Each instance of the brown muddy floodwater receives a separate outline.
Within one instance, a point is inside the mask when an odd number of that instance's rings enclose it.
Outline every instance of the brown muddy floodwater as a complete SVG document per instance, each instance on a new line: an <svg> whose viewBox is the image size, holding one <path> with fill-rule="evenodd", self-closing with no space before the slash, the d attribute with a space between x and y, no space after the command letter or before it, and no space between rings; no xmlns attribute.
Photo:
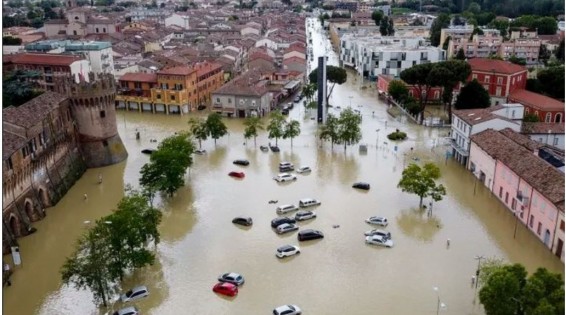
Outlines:
<svg viewBox="0 0 566 315"><path fill-rule="evenodd" d="M440 314L483 314L469 281L478 266L474 256L497 257L524 264L531 273L539 266L564 274L564 265L520 224L513 239L515 219L486 189L478 186L474 195L474 177L452 161L445 164L444 154L449 147L442 145L448 129L428 129L406 123L387 114L385 105L377 100L374 89L359 90L359 79L350 78L346 84L336 87L332 103L346 108L350 103L363 114L363 142L369 145L367 154L361 154L356 146L331 148L327 143L320 147L315 135L316 124L300 105L290 112L290 117L301 122L302 133L291 145L289 140L279 140L280 154L260 152L259 145L269 143L265 133L258 138L258 148L251 141L244 145L242 120L226 120L231 134L214 143L211 139L202 144L208 154L194 157L194 164L186 176L186 185L172 198L159 201L165 217L161 225L162 240L157 249L157 263L128 277L121 286L125 289L141 284L149 286L151 296L133 304L146 314L269 314L274 307L290 303L299 305L305 314L435 314L437 305L437 286L440 299L447 306ZM137 185L139 170L149 157L140 153L141 149L157 147L150 139L160 140L180 130L186 130L188 117L127 113L120 112L117 117L121 136L129 152L129 158L124 163L87 172L55 207L49 208L47 219L33 224L39 232L20 240L23 265L15 271L11 286L3 289L3 312L10 315L43 314L103 314L110 310L98 309L92 302L90 293L61 285L59 270L78 237L89 226L83 221L92 221L110 212L123 195L125 184ZM404 164L412 162L436 161L441 167L448 194L444 200L435 204L432 219L417 209L418 197L400 192L396 187ZM318 215L317 219L299 223L300 227L318 229L326 233L323 240L298 243L295 232L281 236L274 233L269 222L277 216L271 198L283 203L296 203L305 196L320 199L323 204L315 209ZM365 245L363 232L372 229L363 219L373 215L387 216L395 247L389 249ZM246 282L235 299L219 297L211 291L219 275L231 271L244 275ZM307 175L298 174L298 181L280 185L272 180L280 161L311 166L314 172ZM302 254L283 260L275 258L275 248L285 244L299 244ZM393 143L384 144L387 135L396 128L406 131L410 139L399 144L396 155ZM252 216L254 226L247 229L236 227L230 221L237 215ZM355 191L350 186L358 180L371 183L370 192ZM234 180L226 175L233 170L242 170L247 174L244 180ZM232 160L243 157L251 162L247 167L234 166ZM103 173L104 183L97 185L97 173ZM314 28L315 42L322 41L322 36ZM135 140L135 129L141 132L141 140ZM324 47L315 46L316 53L324 53ZM451 239L451 247L446 247L446 239ZM83 193L88 193L88 201L83 200ZM117 302L114 310L123 306ZM431 148L435 141L441 145Z"/></svg>

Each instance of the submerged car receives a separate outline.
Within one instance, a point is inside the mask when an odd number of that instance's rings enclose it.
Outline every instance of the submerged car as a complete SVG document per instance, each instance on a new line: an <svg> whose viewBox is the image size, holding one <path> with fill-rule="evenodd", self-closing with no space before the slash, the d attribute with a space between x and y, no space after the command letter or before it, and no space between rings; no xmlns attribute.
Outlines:
<svg viewBox="0 0 566 315"><path fill-rule="evenodd" d="M382 246L390 248L393 247L393 241L382 236L378 235L374 235L370 236L367 236L366 238L366 242L367 244L376 245Z"/></svg>
<svg viewBox="0 0 566 315"><path fill-rule="evenodd" d="M219 275L218 281L222 282L226 282L231 283L235 285L239 286L243 285L245 281L243 277L240 274L231 272L230 273L226 273L220 276Z"/></svg>
<svg viewBox="0 0 566 315"><path fill-rule="evenodd" d="M294 205L281 205L276 208L276 212L277 214L281 214L289 212L296 211L298 210L298 207Z"/></svg>
<svg viewBox="0 0 566 315"><path fill-rule="evenodd" d="M382 237L387 239L391 239L391 233L389 232L377 229L372 229L374 230L367 231L363 234L366 236L369 236L378 235Z"/></svg>
<svg viewBox="0 0 566 315"><path fill-rule="evenodd" d="M228 175L232 177L239 178L244 178L246 173L242 172L233 171L228 174Z"/></svg>
<svg viewBox="0 0 566 315"><path fill-rule="evenodd" d="M295 220L300 221L308 220L311 219L316 218L316 213L312 211L300 211L295 214Z"/></svg>
<svg viewBox="0 0 566 315"><path fill-rule="evenodd" d="M312 169L308 166L303 166L299 167L296 171L298 173L308 173L312 171Z"/></svg>
<svg viewBox="0 0 566 315"><path fill-rule="evenodd" d="M280 225L284 224L285 223L292 223L292 224L296 223L296 220L292 218L286 217L278 217L280 218L276 218L271 221L271 226L272 228L276 228Z"/></svg>
<svg viewBox="0 0 566 315"><path fill-rule="evenodd" d="M307 207L316 206L320 205L321 203L319 200L311 198L304 198L299 201L299 207L303 208Z"/></svg>
<svg viewBox="0 0 566 315"><path fill-rule="evenodd" d="M300 228L296 225L291 223L286 223L279 225L276 229L277 234L283 234L294 231L299 229Z"/></svg>
<svg viewBox="0 0 566 315"><path fill-rule="evenodd" d="M237 295L238 293L238 289L237 285L227 282L218 282L213 288L213 292L223 295L232 297Z"/></svg>
<svg viewBox="0 0 566 315"><path fill-rule="evenodd" d="M369 183L361 182L355 182L352 187L357 189L368 190L370 189L370 185Z"/></svg>
<svg viewBox="0 0 566 315"><path fill-rule="evenodd" d="M129 302L134 301L140 299L149 295L149 292L146 286L138 286L128 291L119 298L123 302Z"/></svg>
<svg viewBox="0 0 566 315"><path fill-rule="evenodd" d="M246 166L247 166L251 163L247 160L243 159L238 159L233 161L233 164L237 165Z"/></svg>
<svg viewBox="0 0 566 315"><path fill-rule="evenodd" d="M244 226L251 226L253 225L253 221L252 218L248 217L243 217L239 216L241 217L237 217L232 220L232 223Z"/></svg>
<svg viewBox="0 0 566 315"><path fill-rule="evenodd" d="M138 309L136 307L132 306L124 308L123 308L112 313L112 315L138 315L140 314Z"/></svg>
<svg viewBox="0 0 566 315"><path fill-rule="evenodd" d="M294 175L289 173L281 173L274 177L274 180L278 182L282 182L293 181L297 179L298 178Z"/></svg>
<svg viewBox="0 0 566 315"><path fill-rule="evenodd" d="M307 230L303 230L299 231L298 236L298 240L301 241L305 241L324 238L324 236L322 232L320 231L309 229L305 229Z"/></svg>
<svg viewBox="0 0 566 315"><path fill-rule="evenodd" d="M373 216L365 220L367 223L372 224L384 226L384 227L388 225L388 221L387 218L378 216Z"/></svg>
<svg viewBox="0 0 566 315"><path fill-rule="evenodd" d="M293 171L294 169L294 165L292 163L288 162L280 162L279 165L279 170L280 172L284 172Z"/></svg>
<svg viewBox="0 0 566 315"><path fill-rule="evenodd" d="M207 151L203 149L199 149L195 151L196 154L201 155L205 154L206 152Z"/></svg>
<svg viewBox="0 0 566 315"><path fill-rule="evenodd" d="M285 245L278 248L277 247L276 253L276 257L281 258L292 256L300 253L300 249L298 246L290 245Z"/></svg>
<svg viewBox="0 0 566 315"><path fill-rule="evenodd" d="M278 307L273 310L273 315L300 315L301 313L301 309L296 305L283 305Z"/></svg>

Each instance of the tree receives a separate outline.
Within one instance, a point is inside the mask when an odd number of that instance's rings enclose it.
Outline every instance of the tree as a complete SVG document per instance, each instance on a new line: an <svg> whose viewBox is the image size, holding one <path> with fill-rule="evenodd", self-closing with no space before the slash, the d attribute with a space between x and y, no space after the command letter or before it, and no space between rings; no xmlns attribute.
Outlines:
<svg viewBox="0 0 566 315"><path fill-rule="evenodd" d="M537 77L540 83L541 88L543 93L549 96L554 98L563 100L565 93L565 69L563 65L561 66L555 66L546 68L538 72Z"/></svg>
<svg viewBox="0 0 566 315"><path fill-rule="evenodd" d="M539 122L539 116L535 114L529 113L527 114L525 114L523 118L523 122Z"/></svg>
<svg viewBox="0 0 566 315"><path fill-rule="evenodd" d="M344 151L346 151L347 145L356 144L361 140L362 136L360 126L362 119L360 115L354 112L350 107L340 112L340 117L338 118L337 135L337 140L340 144L344 143Z"/></svg>
<svg viewBox="0 0 566 315"><path fill-rule="evenodd" d="M393 36L395 33L394 22L392 18L388 18L388 21L387 32L389 36Z"/></svg>
<svg viewBox="0 0 566 315"><path fill-rule="evenodd" d="M199 118L193 117L189 119L190 130L193 136L198 140L199 144L199 149L203 148L202 147L202 141L206 140L208 137L208 131L207 126L205 121L201 118Z"/></svg>
<svg viewBox="0 0 566 315"><path fill-rule="evenodd" d="M564 63L565 59L565 53L564 46L565 42L563 38L555 52L555 57L563 63Z"/></svg>
<svg viewBox="0 0 566 315"><path fill-rule="evenodd" d="M40 76L39 72L27 70L17 70L14 72L3 77L3 108L11 106L19 106L44 93L39 88L37 81Z"/></svg>
<svg viewBox="0 0 566 315"><path fill-rule="evenodd" d="M210 137L214 139L215 147L216 145L216 140L228 134L227 126L224 123L220 114L216 113L211 113L207 118L205 123L207 131L210 136Z"/></svg>
<svg viewBox="0 0 566 315"><path fill-rule="evenodd" d="M262 122L260 118L258 117L247 117L244 122L245 129L244 130L244 135L245 139L248 139L252 137L254 138L254 147L256 144L256 139L258 135L258 130L264 130L264 127Z"/></svg>
<svg viewBox="0 0 566 315"><path fill-rule="evenodd" d="M485 284L481 289L479 293L480 302L484 307L486 315L516 315L519 308L517 301L520 301L521 284L524 279L526 272L522 266L518 265L516 269L522 268L523 277L520 276L521 272L512 270L511 266L506 266L500 269L496 270L490 275Z"/></svg>
<svg viewBox="0 0 566 315"><path fill-rule="evenodd" d="M278 143L278 139L283 137L284 133L285 119L281 112L277 111L271 113L270 117L270 121L267 127L268 134L268 138L270 139L275 138L276 142L275 144L277 147Z"/></svg>
<svg viewBox="0 0 566 315"><path fill-rule="evenodd" d="M521 65L523 66L526 65L526 59L524 58L520 58L513 54L513 55L508 58L508 61L514 64Z"/></svg>
<svg viewBox="0 0 566 315"><path fill-rule="evenodd" d="M434 20L431 26L430 31L430 35L431 45L438 47L440 44L441 29L446 28L450 25L450 17L448 14L442 13Z"/></svg>
<svg viewBox="0 0 566 315"><path fill-rule="evenodd" d="M406 100L409 95L409 91L406 85L403 81L399 80L392 80L389 84L387 93L396 101L400 103L402 103Z"/></svg>
<svg viewBox="0 0 566 315"><path fill-rule="evenodd" d="M110 297L115 293L112 284L118 279L111 274L107 263L112 258L110 250L108 246L104 232L104 223L101 221L97 221L95 227L91 229L79 239L74 252L71 256L67 258L60 271L63 283L67 285L72 284L78 289L90 289L93 294L93 299L96 304L101 302L106 307Z"/></svg>
<svg viewBox="0 0 566 315"><path fill-rule="evenodd" d="M10 36L4 36L3 39L3 45L21 45L22 41L21 38L14 37Z"/></svg>
<svg viewBox="0 0 566 315"><path fill-rule="evenodd" d="M494 19L487 25L491 28L494 28L500 31L500 35L503 37L507 37L507 33L509 28L509 22L505 20L501 19L500 20L496 19Z"/></svg>
<svg viewBox="0 0 566 315"><path fill-rule="evenodd" d="M377 10L373 11L371 16L372 20L374 20L376 26L379 26L381 21L382 20L384 16L382 11L380 10Z"/></svg>
<svg viewBox="0 0 566 315"><path fill-rule="evenodd" d="M312 83L311 83L304 85L302 91L303 95L306 97L307 103L309 103L313 97L317 89L317 88L316 84Z"/></svg>
<svg viewBox="0 0 566 315"><path fill-rule="evenodd" d="M330 114L328 114L325 122L320 128L319 137L322 141L327 140L331 142L331 147L333 150L333 145L338 142L338 132L339 120L334 115Z"/></svg>
<svg viewBox="0 0 566 315"><path fill-rule="evenodd" d="M387 36L388 34L389 18L387 17L383 17L385 18L382 18L379 26L379 30L382 36Z"/></svg>
<svg viewBox="0 0 566 315"><path fill-rule="evenodd" d="M464 109L485 108L489 107L491 103L489 94L479 82L475 79L466 84L461 90L456 100L455 105L455 109Z"/></svg>
<svg viewBox="0 0 566 315"><path fill-rule="evenodd" d="M564 283L561 278L560 274L550 273L546 268L538 268L535 273L528 278L522 292L522 310L527 314L565 314L564 301Z"/></svg>
<svg viewBox="0 0 566 315"><path fill-rule="evenodd" d="M457 53L455 57L455 59L460 60L466 60L466 56L464 51L463 48L460 48Z"/></svg>
<svg viewBox="0 0 566 315"><path fill-rule="evenodd" d="M442 96L442 100L448 110L449 121L451 124L452 114L452 108L453 92L457 84L465 82L471 73L471 67L466 61L458 60L450 60L442 62L436 63L434 71L431 73L435 79L433 83L443 87Z"/></svg>
<svg viewBox="0 0 566 315"><path fill-rule="evenodd" d="M164 139L157 149L150 157L150 162L144 165L141 170L140 185L146 189L152 198L154 193L158 191L165 192L170 196L179 188L184 185L184 176L186 169L192 165L192 154L194 150L194 146L189 135L185 133L181 133Z"/></svg>
<svg viewBox="0 0 566 315"><path fill-rule="evenodd" d="M291 148L293 145L293 138L294 138L300 135L301 130L299 121L295 120L292 120L285 124L284 129L283 138L285 139L290 138L291 140Z"/></svg>
<svg viewBox="0 0 566 315"><path fill-rule="evenodd" d="M416 164L412 163L403 170L402 177L398 184L398 188L401 188L403 192L415 194L420 197L419 207L422 207L423 199L429 196L433 197L434 201L439 201L447 192L442 184L437 185L435 181L441 177L440 169L434 163L426 163L422 168Z"/></svg>
<svg viewBox="0 0 566 315"><path fill-rule="evenodd" d="M341 85L346 82L347 78L347 73L345 69L327 64L326 69L326 73L327 81L333 84L328 91L326 97L326 102L329 106L329 99L332 94L334 88L336 84ZM317 80L318 76L318 69L314 69L309 75L309 81L317 86L318 82Z"/></svg>
<svg viewBox="0 0 566 315"><path fill-rule="evenodd" d="M410 85L414 86L416 91L419 104L419 113L423 112L425 108L431 88L435 85L437 81L435 77L431 73L434 67L434 63L425 63L416 65L404 70L400 74L400 78L405 82ZM421 117L421 120L425 117Z"/></svg>
<svg viewBox="0 0 566 315"><path fill-rule="evenodd" d="M548 60L550 57L551 56L551 52L547 49L546 45L541 44L540 48L539 49L539 60L543 62L546 66Z"/></svg>
<svg viewBox="0 0 566 315"><path fill-rule="evenodd" d="M475 2L471 2L468 7L468 9L466 10L475 15L479 14L481 11L481 6L477 3Z"/></svg>

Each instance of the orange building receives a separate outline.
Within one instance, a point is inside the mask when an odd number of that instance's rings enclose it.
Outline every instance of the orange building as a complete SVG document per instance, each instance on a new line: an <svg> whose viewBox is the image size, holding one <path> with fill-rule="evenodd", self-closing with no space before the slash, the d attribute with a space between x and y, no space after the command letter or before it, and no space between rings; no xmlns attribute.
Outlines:
<svg viewBox="0 0 566 315"><path fill-rule="evenodd" d="M221 64L203 63L192 67L186 66L179 66L163 69L155 74L139 73L127 73L119 79L120 87L116 97L116 107L128 110L143 112L174 114L185 114L196 109L201 105L210 104L210 94L223 84L223 73Z"/></svg>

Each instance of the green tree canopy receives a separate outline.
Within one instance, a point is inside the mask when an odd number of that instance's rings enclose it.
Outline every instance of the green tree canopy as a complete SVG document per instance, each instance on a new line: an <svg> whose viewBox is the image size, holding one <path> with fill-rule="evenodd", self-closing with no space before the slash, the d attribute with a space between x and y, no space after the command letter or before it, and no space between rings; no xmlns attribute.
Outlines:
<svg viewBox="0 0 566 315"><path fill-rule="evenodd" d="M556 58L562 62L563 64L565 60L565 53L564 46L565 42L563 38L560 43L558 48L556 49L555 54Z"/></svg>
<svg viewBox="0 0 566 315"><path fill-rule="evenodd" d="M403 81L399 80L392 80L389 84L387 93L396 101L400 103L402 103L406 100L409 95L409 91L406 84Z"/></svg>
<svg viewBox="0 0 566 315"><path fill-rule="evenodd" d="M270 139L275 138L276 142L276 147L278 144L278 139L283 137L284 135L285 129L285 118L282 113L278 111L275 111L270 114L270 121L267 127L268 134L268 138Z"/></svg>
<svg viewBox="0 0 566 315"><path fill-rule="evenodd" d="M10 36L4 36L3 39L3 45L21 45L22 41L21 38L14 37Z"/></svg>
<svg viewBox="0 0 566 315"><path fill-rule="evenodd" d="M330 141L332 149L333 145L338 143L338 139L339 137L338 132L339 122L338 118L333 115L329 113L326 118L326 120L324 124L320 126L319 133L319 137L322 141L326 140Z"/></svg>
<svg viewBox="0 0 566 315"><path fill-rule="evenodd" d="M415 194L420 197L419 206L422 208L423 198L430 196L436 201L440 201L447 192L442 184L436 184L436 180L440 178L441 175L440 170L434 163L426 163L422 168L416 164L412 163L403 170L402 177L397 186L404 192Z"/></svg>
<svg viewBox="0 0 566 315"><path fill-rule="evenodd" d="M293 145L293 138L294 138L300 135L301 130L299 121L295 120L292 120L285 124L284 129L283 138L286 139L288 138L291 139L291 148Z"/></svg>
<svg viewBox="0 0 566 315"><path fill-rule="evenodd" d="M206 123L204 119L195 117L193 117L189 119L190 130L194 138L198 140L199 144L199 149L202 148L202 141L206 140L208 137L208 132Z"/></svg>
<svg viewBox="0 0 566 315"><path fill-rule="evenodd" d="M343 144L346 151L347 145L358 144L362 137L360 125L362 121L362 119L360 115L356 113L350 108L345 108L347 109L341 111L340 116L338 119L337 136L338 143Z"/></svg>
<svg viewBox="0 0 566 315"><path fill-rule="evenodd" d="M14 72L3 77L3 108L11 106L19 106L44 93L39 88L37 81L40 76L39 72L27 70L17 70Z"/></svg>
<svg viewBox="0 0 566 315"><path fill-rule="evenodd" d="M150 162L144 165L141 170L140 184L150 195L152 200L154 193L158 191L165 192L171 197L176 190L184 185L184 176L186 169L192 165L192 154L194 151L194 146L188 133L181 133L164 139L156 151L150 157Z"/></svg>
<svg viewBox="0 0 566 315"><path fill-rule="evenodd" d="M216 140L228 134L227 126L224 123L220 114L216 113L211 113L207 118L205 123L207 131L210 136L214 140L215 146L216 144Z"/></svg>
<svg viewBox="0 0 566 315"><path fill-rule="evenodd" d="M463 48L460 48L457 53L455 57L455 59L460 60L466 60L466 56L464 51Z"/></svg>
<svg viewBox="0 0 566 315"><path fill-rule="evenodd" d="M461 90L456 100L455 105L455 109L464 109L485 108L489 107L491 103L490 97L488 93L480 83L475 79L466 84Z"/></svg>
<svg viewBox="0 0 566 315"><path fill-rule="evenodd" d="M245 125L244 134L244 139L248 139L252 137L254 138L254 145L256 145L256 139L258 135L259 130L264 130L264 128L262 120L258 117L247 117L244 121L244 127Z"/></svg>
<svg viewBox="0 0 566 315"><path fill-rule="evenodd" d="M525 123L532 122L539 122L539 116L532 113L527 113L529 114L525 114L523 118L523 122L527 122Z"/></svg>
<svg viewBox="0 0 566 315"><path fill-rule="evenodd" d="M439 15L438 16L433 22L430 29L430 35L431 45L438 47L440 44L441 29L446 28L450 25L450 16L447 14L443 13Z"/></svg>
<svg viewBox="0 0 566 315"><path fill-rule="evenodd" d="M376 10L372 12L372 16L371 17L373 21L374 21L376 26L379 26L381 21L384 16L382 11L380 10Z"/></svg>
<svg viewBox="0 0 566 315"><path fill-rule="evenodd" d="M329 103L329 99L331 95L336 84L340 85L346 82L347 78L347 73L345 69L327 64L326 69L326 73L327 81L332 83L330 89L327 89L326 102L328 106ZM314 69L309 75L309 81L317 86L318 69Z"/></svg>
<svg viewBox="0 0 566 315"><path fill-rule="evenodd" d="M541 89L543 93L553 98L563 100L565 96L565 70L564 65L558 66L549 67L539 71L537 75L537 79L539 80Z"/></svg>

